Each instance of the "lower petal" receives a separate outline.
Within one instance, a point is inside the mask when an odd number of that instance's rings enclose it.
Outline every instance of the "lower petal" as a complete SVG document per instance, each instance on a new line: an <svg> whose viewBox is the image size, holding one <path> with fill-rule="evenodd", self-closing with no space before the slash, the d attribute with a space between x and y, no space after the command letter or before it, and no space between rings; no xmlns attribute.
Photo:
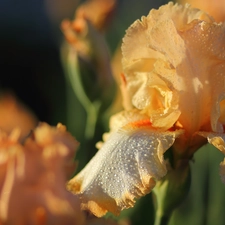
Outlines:
<svg viewBox="0 0 225 225"><path fill-rule="evenodd" d="M171 131L162 132L153 128L149 124L140 126L141 123L137 121L137 123L133 122L122 127L122 128L110 135L109 139L104 143L102 147L81 172L68 182L68 189L74 193L79 194L83 205L83 209L88 209L94 214L99 217L104 215L108 211L118 215L122 209L134 207L135 199L147 194L152 190L155 185L155 180L160 179L167 174L167 170L163 155L166 150L171 147L175 139L180 133L180 131L170 132Z"/></svg>

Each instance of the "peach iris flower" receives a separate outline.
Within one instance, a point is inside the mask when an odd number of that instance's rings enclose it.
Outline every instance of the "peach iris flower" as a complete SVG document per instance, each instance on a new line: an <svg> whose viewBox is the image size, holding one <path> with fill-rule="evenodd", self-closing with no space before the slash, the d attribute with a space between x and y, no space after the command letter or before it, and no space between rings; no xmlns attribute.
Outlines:
<svg viewBox="0 0 225 225"><path fill-rule="evenodd" d="M150 192L155 185L156 181L166 175L168 167L163 155L170 147L178 159L190 159L198 148L208 141L225 154L225 137L224 130L225 116L224 112L225 84L225 23L216 23L213 18L200 10L191 8L190 5L177 5L170 2L156 10L151 10L148 16L136 21L129 27L123 40L122 50L123 56L123 71L121 88L123 95L124 111L113 116L110 122L110 132L104 136L104 142L101 148L85 168L68 183L68 189L79 194L84 208L89 210L97 216L102 216L108 211L118 214L122 209L134 206L135 199ZM221 175L224 181L225 174L225 161L221 166Z"/></svg>

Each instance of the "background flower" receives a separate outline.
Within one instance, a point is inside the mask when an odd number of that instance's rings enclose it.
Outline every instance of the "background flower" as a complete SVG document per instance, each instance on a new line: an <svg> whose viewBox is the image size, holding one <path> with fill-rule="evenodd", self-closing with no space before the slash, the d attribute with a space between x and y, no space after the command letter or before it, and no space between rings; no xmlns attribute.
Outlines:
<svg viewBox="0 0 225 225"><path fill-rule="evenodd" d="M0 166L1 175L0 190L0 221L4 224L84 224L84 216L80 210L80 203L78 198L67 191L65 187L67 172L66 167L71 164L71 155L75 154L75 150L77 147L77 143L70 134L66 132L65 127L59 124L57 128L53 128L46 124L41 124L31 135L26 141L23 147L18 141L19 135L19 131L15 130L8 136L3 132L1 132L0 143L0 153L1 157Z"/></svg>
<svg viewBox="0 0 225 225"><path fill-rule="evenodd" d="M7 132L9 134L14 128L18 128L21 130L20 139L22 140L29 134L30 130L35 128L38 122L37 118L31 110L26 107L26 106L16 99L16 98L13 94L9 93L2 93L0 96L0 128Z"/></svg>

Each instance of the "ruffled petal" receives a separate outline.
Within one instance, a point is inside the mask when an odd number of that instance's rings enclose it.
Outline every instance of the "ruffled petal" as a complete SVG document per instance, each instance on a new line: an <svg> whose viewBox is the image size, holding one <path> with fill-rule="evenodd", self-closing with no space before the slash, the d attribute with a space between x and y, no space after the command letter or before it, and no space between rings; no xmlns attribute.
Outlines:
<svg viewBox="0 0 225 225"><path fill-rule="evenodd" d="M162 6L157 10L154 9L150 11L149 15L146 17L143 16L140 20L135 21L129 28L126 32L126 36L123 39L122 51L123 53L123 62L124 68L135 62L139 59L143 59L147 60L149 58L153 60L159 58L166 58L159 52L151 48L148 48L149 40L149 31L157 26L162 22L168 21L168 19L173 21L175 27L179 30L183 29L192 21L196 19L204 20L208 22L213 22L212 18L202 11L193 8L191 9L189 5L182 6L177 4L175 5L171 2ZM166 38L165 42L170 41L169 38ZM170 48L169 44L166 48ZM150 65L154 64L152 62ZM133 37L135 34L135 38Z"/></svg>
<svg viewBox="0 0 225 225"><path fill-rule="evenodd" d="M87 209L97 216L102 216L108 211L109 211L117 215L123 209L131 207L134 205L136 199L150 192L155 185L155 180L162 178L167 172L166 164L163 157L163 153L174 144L175 137L179 135L181 131L173 132L163 132L153 129L148 122L137 121L129 123L112 134L102 147L81 172L68 182L68 188L69 190L79 195L84 209Z"/></svg>
<svg viewBox="0 0 225 225"><path fill-rule="evenodd" d="M225 46L225 23L218 24L214 22L213 18L200 10L191 8L190 5L181 5L170 3L161 7L157 10L151 10L148 16L134 22L127 31L122 44L124 75L126 82L123 92L124 96L128 96L134 107L145 111L150 118L153 126L167 129L167 126L172 124L178 121L186 131L186 137L190 136L197 131L201 130L203 126L210 125L213 132L222 132L223 128L220 120L221 106L220 102L224 100L225 96L224 92L225 74L225 56L224 52ZM154 111L156 101L160 110ZM164 118L170 118L170 124L166 123L168 120Z"/></svg>

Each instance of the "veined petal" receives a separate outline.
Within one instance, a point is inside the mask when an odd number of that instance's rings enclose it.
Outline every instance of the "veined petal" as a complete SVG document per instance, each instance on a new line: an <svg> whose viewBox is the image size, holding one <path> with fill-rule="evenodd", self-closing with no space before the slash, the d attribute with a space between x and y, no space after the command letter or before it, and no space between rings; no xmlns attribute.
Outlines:
<svg viewBox="0 0 225 225"><path fill-rule="evenodd" d="M102 147L81 172L68 182L68 188L69 190L79 195L84 209L87 209L97 216L102 216L108 211L109 211L117 215L123 209L128 208L133 206L135 202L135 198L138 198L150 192L155 185L155 180L162 178L167 173L166 164L163 157L163 153L173 145L176 135L179 135L180 131L174 132L161 132L154 129L149 125L144 125L139 121L137 121L126 125L115 133L111 134L109 138Z"/></svg>

